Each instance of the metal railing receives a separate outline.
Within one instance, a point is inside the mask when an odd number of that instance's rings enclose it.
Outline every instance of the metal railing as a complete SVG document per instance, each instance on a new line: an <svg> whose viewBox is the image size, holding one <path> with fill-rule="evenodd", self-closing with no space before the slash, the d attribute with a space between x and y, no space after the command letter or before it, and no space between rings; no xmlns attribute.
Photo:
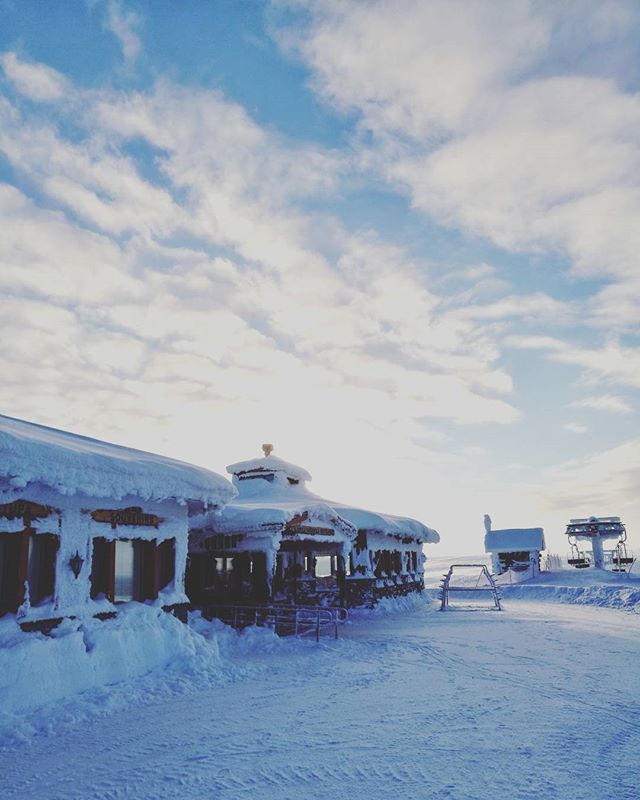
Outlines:
<svg viewBox="0 0 640 800"><path fill-rule="evenodd" d="M469 593L489 593L493 596L494 606L497 610L501 610L500 596L495 581L484 564L452 564L447 572L443 577L440 590L440 597L441 603L440 610L443 611L449 606L449 601L450 593L454 592ZM451 585L451 579L455 569L461 570L479 568L480 572L474 586L466 585ZM480 586L480 582L483 577L486 582L484 586Z"/></svg>
<svg viewBox="0 0 640 800"><path fill-rule="evenodd" d="M237 629L253 626L272 628L277 635L283 636L292 635L297 637L314 634L318 642L321 634L329 629L336 640L338 636L338 625L345 622L349 616L345 607L298 606L281 605L259 606L232 604L211 604L202 608L202 616L208 619L216 618Z"/></svg>

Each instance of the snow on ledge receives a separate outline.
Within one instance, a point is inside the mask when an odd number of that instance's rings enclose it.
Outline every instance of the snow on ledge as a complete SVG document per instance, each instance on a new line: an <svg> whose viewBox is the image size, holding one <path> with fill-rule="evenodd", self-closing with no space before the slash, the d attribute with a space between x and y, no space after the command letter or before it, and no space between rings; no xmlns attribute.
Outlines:
<svg viewBox="0 0 640 800"><path fill-rule="evenodd" d="M64 495L82 494L87 496L120 499L131 494L146 500L174 499L183 502L187 500L201 501L209 505L221 505L236 495L236 491L226 479L208 470L169 458L101 441L0 415L0 478L4 478L15 491L35 484L48 487Z"/></svg>
<svg viewBox="0 0 640 800"><path fill-rule="evenodd" d="M246 473L257 472L284 472L288 476L294 479L302 481L311 481L311 474L303 468L292 464L276 456L269 455L231 464L226 467L227 472L233 475L238 476Z"/></svg>
<svg viewBox="0 0 640 800"><path fill-rule="evenodd" d="M339 503L331 503L339 514L356 528L360 530L376 531L386 535L410 536L420 542L427 543L438 543L440 539L439 533L414 519L376 512L352 507Z"/></svg>

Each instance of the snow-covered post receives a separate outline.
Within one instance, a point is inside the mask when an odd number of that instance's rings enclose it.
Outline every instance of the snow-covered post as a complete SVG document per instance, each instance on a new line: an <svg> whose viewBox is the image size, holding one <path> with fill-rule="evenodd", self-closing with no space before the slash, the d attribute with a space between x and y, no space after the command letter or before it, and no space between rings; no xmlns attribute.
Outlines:
<svg viewBox="0 0 640 800"><path fill-rule="evenodd" d="M594 559L594 566L597 568L604 569L604 556L603 541L601 537L596 535L592 537L592 551Z"/></svg>

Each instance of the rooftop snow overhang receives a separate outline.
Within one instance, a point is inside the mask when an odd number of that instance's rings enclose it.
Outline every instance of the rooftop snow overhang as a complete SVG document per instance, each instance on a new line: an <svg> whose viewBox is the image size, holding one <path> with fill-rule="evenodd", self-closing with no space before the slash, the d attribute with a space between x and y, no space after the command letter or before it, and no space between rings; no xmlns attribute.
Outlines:
<svg viewBox="0 0 640 800"><path fill-rule="evenodd" d="M89 497L119 499L128 496L157 501L172 499L181 502L196 501L211 507L221 506L238 494L232 484L223 477L211 471L173 459L109 443L0 415L0 476L7 490L15 493L36 486L45 487L63 495L84 495Z"/></svg>
<svg viewBox="0 0 640 800"><path fill-rule="evenodd" d="M441 540L439 533L414 519L385 514L347 506L337 503L332 505L340 515L358 529L380 533L389 536L409 537L420 543L437 543Z"/></svg>
<svg viewBox="0 0 640 800"><path fill-rule="evenodd" d="M260 473L267 473L282 472L292 479L300 481L311 481L311 476L308 471L300 467L285 461L277 456L269 455L228 465L226 469L228 473L240 478L251 474L260 475Z"/></svg>
<svg viewBox="0 0 640 800"><path fill-rule="evenodd" d="M303 535L305 526L313 527L317 521L354 539L357 532L354 526L340 515L330 505L310 499L302 498L298 501L284 502L229 503L221 512L207 515L198 527L221 533L231 533L244 532L253 534L260 533L276 534L282 532L292 523L299 523L297 530Z"/></svg>

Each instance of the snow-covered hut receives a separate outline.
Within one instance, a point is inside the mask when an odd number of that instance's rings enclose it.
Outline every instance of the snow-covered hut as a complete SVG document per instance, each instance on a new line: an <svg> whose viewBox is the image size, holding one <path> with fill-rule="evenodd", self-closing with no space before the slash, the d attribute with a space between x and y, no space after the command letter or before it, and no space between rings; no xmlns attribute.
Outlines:
<svg viewBox="0 0 640 800"><path fill-rule="evenodd" d="M371 605L381 598L407 594L424 589L424 561L423 544L438 543L440 539L438 532L411 518L379 513L339 503L332 503L337 512L357 529L357 534L350 557L350 568L348 585L350 605Z"/></svg>
<svg viewBox="0 0 640 800"><path fill-rule="evenodd" d="M439 541L438 534L415 520L380 515L325 500L310 492L305 485L312 478L307 471L272 455L270 446L264 445L265 456L227 466L239 495L218 515L206 514L190 531L190 558L187 586L189 596L195 604L284 602L296 604L355 605L372 604L378 597L423 589L422 543Z"/></svg>
<svg viewBox="0 0 640 800"><path fill-rule="evenodd" d="M113 616L121 603L134 601L155 603L177 613L188 601L184 587L190 515L218 508L236 494L231 484L218 474L177 461L0 415L0 614L15 613L23 629L52 629L63 617L92 615Z"/></svg>
<svg viewBox="0 0 640 800"><path fill-rule="evenodd" d="M534 571L539 571L541 554L545 547L544 532L542 528L507 529L491 530L490 525L485 534L485 551L491 555L492 561L492 571L496 574L500 574L511 568L515 570L525 570L532 566Z"/></svg>

